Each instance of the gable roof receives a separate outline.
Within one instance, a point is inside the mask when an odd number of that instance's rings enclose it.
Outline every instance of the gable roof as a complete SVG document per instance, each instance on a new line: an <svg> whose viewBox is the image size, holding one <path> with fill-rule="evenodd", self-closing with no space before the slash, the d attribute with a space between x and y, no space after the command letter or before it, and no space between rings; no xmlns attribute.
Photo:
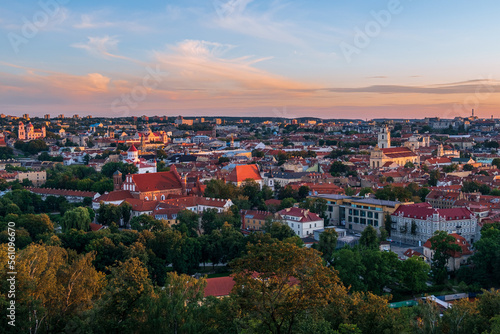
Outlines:
<svg viewBox="0 0 500 334"><path fill-rule="evenodd" d="M403 146L404 147L399 147L385 148L381 149L382 151L387 157L392 158L393 158L413 157L418 156L412 150L408 148Z"/></svg>
<svg viewBox="0 0 500 334"><path fill-rule="evenodd" d="M244 181L247 179L252 179L258 181L258 180L262 180L258 167L256 164L252 164L248 165L239 165L234 168L231 172L228 177L228 180L232 182L239 183Z"/></svg>
<svg viewBox="0 0 500 334"><path fill-rule="evenodd" d="M277 213L282 216L286 215L300 218L301 219L297 222L303 223L324 220L315 213L313 213L308 210L299 208L291 207L292 208L287 208L280 211Z"/></svg>
<svg viewBox="0 0 500 334"><path fill-rule="evenodd" d="M227 277L208 278L206 281L207 283L204 292L204 297L212 296L217 297L228 296L230 293L235 283L234 279L229 276Z"/></svg>
<svg viewBox="0 0 500 334"><path fill-rule="evenodd" d="M473 253L470 249L470 245L465 238L455 233L451 233L453 234L448 234L456 239L451 243L458 245L459 246L461 250L460 251L456 251L454 250L447 253L454 258L458 258L463 256L470 255ZM429 238L424 244L423 247L430 249L431 249L431 243Z"/></svg>
<svg viewBox="0 0 500 334"><path fill-rule="evenodd" d="M449 220L470 219L473 214L471 211L466 208L437 209L433 208L429 205L428 206L416 205L402 205L391 215L397 216L402 215L403 217L421 219L426 219L434 214L440 214L438 215L448 221Z"/></svg>
<svg viewBox="0 0 500 334"><path fill-rule="evenodd" d="M172 171L168 171L166 172L151 173L139 174L135 174L131 175L132 179L136 186L136 189L140 192L156 191L160 190L175 189L182 189L181 183Z"/></svg>

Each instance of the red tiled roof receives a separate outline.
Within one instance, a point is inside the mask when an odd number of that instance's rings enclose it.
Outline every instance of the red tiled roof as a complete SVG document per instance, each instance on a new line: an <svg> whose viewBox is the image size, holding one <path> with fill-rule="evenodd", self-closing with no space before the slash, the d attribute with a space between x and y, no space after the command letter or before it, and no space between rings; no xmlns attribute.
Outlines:
<svg viewBox="0 0 500 334"><path fill-rule="evenodd" d="M132 210L135 211L140 212L153 211L158 203L157 201L148 201L139 199L131 198L127 198L126 197L125 202L129 203L132 207Z"/></svg>
<svg viewBox="0 0 500 334"><path fill-rule="evenodd" d="M410 249L406 250L403 254L407 257L410 258L414 256L421 257L419 256L423 256L423 254L419 252L412 249Z"/></svg>
<svg viewBox="0 0 500 334"><path fill-rule="evenodd" d="M452 243L458 245L461 249L462 250L458 252L456 251L452 251L448 253L452 256L452 257L457 258L461 257L465 255L470 255L473 253L470 249L470 245L465 238L455 233L453 233L449 236L453 236L456 240ZM429 238L424 244L423 247L430 249L431 249L431 243Z"/></svg>
<svg viewBox="0 0 500 334"><path fill-rule="evenodd" d="M293 208L287 208L280 211L277 213L283 216L285 215L297 217L300 217L300 221L297 221L303 223L322 220L317 214L313 213L308 210L299 208L291 207Z"/></svg>
<svg viewBox="0 0 500 334"><path fill-rule="evenodd" d="M207 282L204 292L204 297L212 296L217 297L228 296L230 293L235 283L233 278L228 276L229 277L224 277L210 278L206 280Z"/></svg>
<svg viewBox="0 0 500 334"><path fill-rule="evenodd" d="M100 201L107 202L111 202L123 200L130 198L133 198L132 194L127 190L117 190L119 191L114 191L107 193L104 194L94 200L94 202L102 202Z"/></svg>
<svg viewBox="0 0 500 334"><path fill-rule="evenodd" d="M381 149L384 154L390 158L394 158L409 157L417 156L412 150L406 147L396 147L392 148L385 148Z"/></svg>
<svg viewBox="0 0 500 334"><path fill-rule="evenodd" d="M252 164L248 165L244 165L236 166L231 172L228 177L229 181L237 183L245 181L247 179L260 180L262 179L259 172L258 166L255 164Z"/></svg>
<svg viewBox="0 0 500 334"><path fill-rule="evenodd" d="M132 145L128 150L128 152L134 152L138 151L134 145Z"/></svg>
<svg viewBox="0 0 500 334"><path fill-rule="evenodd" d="M91 231L95 232L103 228L104 226L100 224L92 223L90 223L90 227Z"/></svg>
<svg viewBox="0 0 500 334"><path fill-rule="evenodd" d="M26 189L33 193L35 193L41 195L63 196L87 197L93 198L97 193L96 192L78 191L74 190L60 189L42 188L28 187Z"/></svg>
<svg viewBox="0 0 500 334"><path fill-rule="evenodd" d="M136 186L136 189L140 192L144 192L161 190L172 189L181 189L182 187L181 183L176 177L172 171L168 171L166 172L151 173L141 174L135 174L131 175L132 178Z"/></svg>
<svg viewBox="0 0 500 334"><path fill-rule="evenodd" d="M401 214L405 217L409 218L424 219L436 213L441 217L447 220L470 219L470 216L474 214L466 208L437 209L433 209L430 205L426 207L415 205L402 205L391 215L397 216Z"/></svg>

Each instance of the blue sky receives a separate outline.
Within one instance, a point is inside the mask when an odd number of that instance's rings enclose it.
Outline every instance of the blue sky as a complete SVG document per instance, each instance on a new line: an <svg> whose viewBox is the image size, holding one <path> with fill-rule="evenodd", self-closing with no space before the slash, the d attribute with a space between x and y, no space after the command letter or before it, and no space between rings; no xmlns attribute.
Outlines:
<svg viewBox="0 0 500 334"><path fill-rule="evenodd" d="M454 117L467 115L473 106L481 117L498 116L499 45L496 41L500 27L496 18L500 4L489 0L476 3L468 1L441 2L415 1L275 1L227 0L205 1L105 1L44 0L4 3L0 8L0 107L5 114L72 113L115 116L132 115L272 115L289 117L314 116L329 118L419 117L426 116ZM143 85L153 68L158 72L148 86ZM28 30L35 23L36 32Z"/></svg>

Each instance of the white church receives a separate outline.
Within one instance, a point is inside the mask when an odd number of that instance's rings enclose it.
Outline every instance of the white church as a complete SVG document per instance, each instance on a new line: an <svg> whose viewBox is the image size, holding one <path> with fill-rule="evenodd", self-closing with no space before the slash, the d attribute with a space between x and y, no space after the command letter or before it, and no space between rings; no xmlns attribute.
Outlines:
<svg viewBox="0 0 500 334"><path fill-rule="evenodd" d="M128 149L127 154L127 159L123 160L124 163L133 164L138 168L138 174L152 173L156 173L157 169L156 160L153 164L148 162L144 159L139 157L139 152L136 147L133 145Z"/></svg>

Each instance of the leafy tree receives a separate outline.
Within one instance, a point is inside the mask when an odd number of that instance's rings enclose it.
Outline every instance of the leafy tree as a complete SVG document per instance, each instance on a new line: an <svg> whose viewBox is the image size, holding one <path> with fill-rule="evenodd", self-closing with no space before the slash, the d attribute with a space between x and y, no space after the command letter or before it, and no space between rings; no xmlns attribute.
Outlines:
<svg viewBox="0 0 500 334"><path fill-rule="evenodd" d="M330 263L332 262L333 254L336 248L337 244L338 234L334 228L329 228L324 230L320 235L319 244L318 242L317 250L321 252L323 259Z"/></svg>
<svg viewBox="0 0 500 334"><path fill-rule="evenodd" d="M64 233L68 231L68 230L73 228L85 231L89 231L91 221L90 217L89 212L85 207L79 207L74 209L66 211L61 219L60 223Z"/></svg>
<svg viewBox="0 0 500 334"><path fill-rule="evenodd" d="M366 289L366 285L362 279L362 275L365 273L366 269L363 263L361 253L352 249L348 248L343 248L338 251L334 253L332 265L338 272L339 277L345 286L350 287L351 290L358 291L363 291Z"/></svg>
<svg viewBox="0 0 500 334"><path fill-rule="evenodd" d="M379 242L376 229L373 226L369 225L362 231L359 241L359 244L363 247L371 249L378 249L379 247Z"/></svg>
<svg viewBox="0 0 500 334"><path fill-rule="evenodd" d="M461 252L461 248L455 243L455 238L444 231L436 231L433 237L430 238L431 248L433 252L431 268L432 277L437 284L441 284L446 280L447 276L447 265L448 261L451 256L452 252Z"/></svg>
<svg viewBox="0 0 500 334"><path fill-rule="evenodd" d="M199 231L199 215L189 210L181 210L177 216L178 223L175 228L186 233L190 236L197 236Z"/></svg>
<svg viewBox="0 0 500 334"><path fill-rule="evenodd" d="M21 215L18 221L17 226L22 227L28 231L31 237L35 242L43 238L43 235L51 234L54 230L54 226L49 217L45 214L33 215L35 214L28 214L24 215Z"/></svg>
<svg viewBox="0 0 500 334"><path fill-rule="evenodd" d="M426 285L428 278L430 267L422 258L414 256L402 262L401 267L402 279L402 283L407 290L413 293L419 293L426 290L427 286Z"/></svg>
<svg viewBox="0 0 500 334"><path fill-rule="evenodd" d="M363 187L365 188L362 188L359 194L359 196L365 196L367 194L372 194L374 193L372 188L367 187Z"/></svg>
<svg viewBox="0 0 500 334"><path fill-rule="evenodd" d="M260 185L252 179L247 179L243 183L241 191L242 191L242 195L247 197L252 207L256 207L259 204L261 197L260 198L261 192Z"/></svg>
<svg viewBox="0 0 500 334"><path fill-rule="evenodd" d="M206 283L206 279L196 279L184 274L168 273L165 287L155 289L155 293L152 298L146 299L147 313L147 317L141 330L145 333L186 333L193 332L202 333L206 328L204 323L198 321L197 312L200 308L199 304L203 301L203 293Z"/></svg>
<svg viewBox="0 0 500 334"><path fill-rule="evenodd" d="M450 164L452 165L448 165L443 167L443 171L447 173L451 173L457 170L458 169L458 165L456 164Z"/></svg>
<svg viewBox="0 0 500 334"><path fill-rule="evenodd" d="M396 253L392 252L383 252L378 249L368 248L361 251L362 258L362 262L365 268L365 272L363 274L363 280L367 290L375 293L376 294L382 294L383 288L399 281L399 277L400 269L399 271L400 262Z"/></svg>
<svg viewBox="0 0 500 334"><path fill-rule="evenodd" d="M432 171L431 170L430 175L429 182L428 182L430 186L436 186L441 176L440 171L437 169L436 169Z"/></svg>
<svg viewBox="0 0 500 334"><path fill-rule="evenodd" d="M477 252L470 258L472 263L474 264L474 270L467 277L471 281L467 283L479 282L483 287L488 287L497 285L497 282L500 282L500 226L496 224L494 225L484 226L481 230L481 238L474 243L474 247Z"/></svg>
<svg viewBox="0 0 500 334"><path fill-rule="evenodd" d="M348 172L348 167L341 162L339 161L335 161L330 167L329 172L330 172L332 176L339 176Z"/></svg>
<svg viewBox="0 0 500 334"><path fill-rule="evenodd" d="M463 170L466 171L472 171L474 169L473 165L469 164L465 164L463 167Z"/></svg>
<svg viewBox="0 0 500 334"><path fill-rule="evenodd" d="M93 303L99 296L104 284L104 275L96 271L92 265L92 261L95 254L91 253L79 256L75 254L70 258L66 250L60 247L32 244L25 249L19 252L16 264L17 273L16 280L16 325L14 333L34 333L38 332L49 333L62 332L67 322L71 319L83 317L83 313L93 307ZM2 282L7 282L7 271L3 264L0 273ZM7 244L0 245L0 255L7 257ZM2 317L6 317L6 306L1 311ZM4 331L7 332L9 326L4 326ZM1 296L0 300L7 301Z"/></svg>
<svg viewBox="0 0 500 334"><path fill-rule="evenodd" d="M294 198L286 198L282 200L280 206L280 210L288 208L293 207L296 202Z"/></svg>
<svg viewBox="0 0 500 334"><path fill-rule="evenodd" d="M120 213L124 223L126 226L130 220L132 212L132 206L127 202L125 201L121 203L119 207L121 212Z"/></svg>
<svg viewBox="0 0 500 334"><path fill-rule="evenodd" d="M135 333L139 331L148 314L148 307L153 296L153 286L148 274L146 267L136 258L131 258L124 262L119 262L116 266L112 267L109 282L104 291L103 297L99 302L96 310L97 322L103 332Z"/></svg>
<svg viewBox="0 0 500 334"><path fill-rule="evenodd" d="M415 168L415 165L410 161L409 161L405 163L404 168Z"/></svg>
<svg viewBox="0 0 500 334"><path fill-rule="evenodd" d="M264 228L264 230L272 236L272 237L282 241L288 238L296 236L296 233L286 224L276 221L272 219L267 219Z"/></svg>
<svg viewBox="0 0 500 334"><path fill-rule="evenodd" d="M163 160L168 158L168 156L164 150L160 149L159 148L156 152L156 156L158 160L159 159Z"/></svg>
<svg viewBox="0 0 500 334"><path fill-rule="evenodd" d="M101 172L104 175L109 178L112 178L114 173L119 170L122 174L123 181L124 180L125 180L126 175L129 174L135 174L138 172L138 168L134 165L121 162L108 162L102 167Z"/></svg>
<svg viewBox="0 0 500 334"><path fill-rule="evenodd" d="M111 225L111 223L120 223L122 216L121 208L119 206L111 204L107 204L101 203L99 208L96 213L98 223L104 225Z"/></svg>
<svg viewBox="0 0 500 334"><path fill-rule="evenodd" d="M492 165L495 166L500 169L500 158L494 158L492 161Z"/></svg>
<svg viewBox="0 0 500 334"><path fill-rule="evenodd" d="M248 245L248 254L233 262L235 285L232 292L241 308L244 321L253 325L259 332L282 333L293 333L300 316L306 314L319 314L328 303L346 294L346 290L342 286L333 269L324 266L318 252L312 249L300 248L292 244L284 243Z"/></svg>
<svg viewBox="0 0 500 334"><path fill-rule="evenodd" d="M219 166L220 165L224 163L230 162L230 159L227 157L219 157L218 162Z"/></svg>
<svg viewBox="0 0 500 334"><path fill-rule="evenodd" d="M303 200L309 195L310 189L309 187L305 186L301 186L298 191L298 198L299 200Z"/></svg>
<svg viewBox="0 0 500 334"><path fill-rule="evenodd" d="M222 227L222 223L217 219L218 213L216 209L206 209L202 214L201 220L201 224L203 231L204 234L211 234L213 230L216 230L221 228Z"/></svg>
<svg viewBox="0 0 500 334"><path fill-rule="evenodd" d="M137 216L133 217L130 221L131 228L138 231L148 230L149 231L155 231L163 229L163 225L160 221L149 215L144 214Z"/></svg>

